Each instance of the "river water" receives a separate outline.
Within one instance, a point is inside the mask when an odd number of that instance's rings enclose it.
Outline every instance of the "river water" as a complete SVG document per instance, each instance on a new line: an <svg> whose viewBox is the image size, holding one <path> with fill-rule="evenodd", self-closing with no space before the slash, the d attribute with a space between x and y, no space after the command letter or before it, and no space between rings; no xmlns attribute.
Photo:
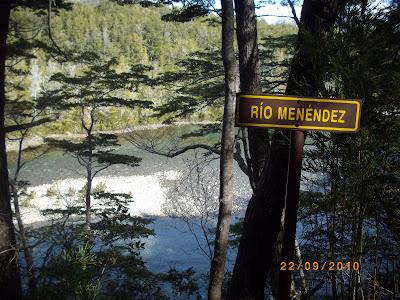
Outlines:
<svg viewBox="0 0 400 300"><path fill-rule="evenodd" d="M202 178L207 186L210 204L214 209L215 217L217 212L218 200L219 161L217 156L203 158L204 150L189 151L177 157L169 158L144 151L130 143L122 140L118 153L131 154L143 158L139 166L134 168L122 165L114 165L101 173L94 179L94 186L100 183L105 184L108 190L131 193L134 202L130 208L132 214L152 217L153 223L149 226L155 230L155 235L145 239L145 250L141 253L150 270L157 272L165 272L171 267L182 270L192 267L197 274L203 274L209 271L210 261L203 250L207 248L207 244L195 215L189 220L171 216L168 206L172 199L181 198L177 200L183 205L191 200L176 191L177 186L194 174L188 175L193 168L193 161L197 160L202 167ZM20 179L30 181L28 192L34 192L34 197L27 206L22 208L24 222L30 225L38 225L45 221L40 211L46 208L50 208L62 204L52 202L46 195L50 188L65 190L71 187L78 189L82 188L84 184L83 169L74 158L59 151L50 151L41 158L31 161L21 170ZM235 165L234 173L235 187L235 210L233 222L244 215L244 210L251 195L251 191L246 175ZM235 256L234 249L229 251L227 269L231 269ZM208 143L217 141L218 136L213 135L206 141ZM186 126L183 130L186 132L197 129L197 127ZM176 136L182 133L182 127L171 134ZM213 227L216 221L214 217L207 226ZM9 165L12 174L15 165L11 161Z"/></svg>

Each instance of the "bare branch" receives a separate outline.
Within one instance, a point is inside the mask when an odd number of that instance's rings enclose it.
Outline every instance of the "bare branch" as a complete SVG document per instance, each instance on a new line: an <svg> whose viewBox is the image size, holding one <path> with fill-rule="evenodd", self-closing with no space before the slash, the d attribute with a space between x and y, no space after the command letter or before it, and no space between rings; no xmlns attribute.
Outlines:
<svg viewBox="0 0 400 300"><path fill-rule="evenodd" d="M234 154L234 158L235 160L238 164L241 170L242 170L248 177L250 173L248 167L245 162L241 155L241 149L239 141L236 141L235 148L236 150Z"/></svg>
<svg viewBox="0 0 400 300"><path fill-rule="evenodd" d="M262 14L264 15L259 15L255 16L258 18L263 17L271 17L286 18L293 18L291 19L295 18L291 16L280 15L266 14Z"/></svg>
<svg viewBox="0 0 400 300"><path fill-rule="evenodd" d="M95 171L92 176L92 179L100 172L106 169L112 165L113 164L109 163L108 164Z"/></svg>
<svg viewBox="0 0 400 300"><path fill-rule="evenodd" d="M294 19L298 27L300 27L300 22L298 18L295 10L293 1L291 0L287 0L290 7L293 15L293 19Z"/></svg>
<svg viewBox="0 0 400 300"><path fill-rule="evenodd" d="M251 186L253 191L255 190L255 184L253 174L253 172L251 168L251 160L249 154L249 148L247 142L248 139L246 135L246 129L242 128L241 129L242 137L242 141L244 149L244 154L246 162L248 167L249 175L248 175L250 183Z"/></svg>
<svg viewBox="0 0 400 300"><path fill-rule="evenodd" d="M52 43L59 53L60 52L66 59L67 57L67 56L61 49L57 44L53 38L51 28L51 14L52 4L53 0L49 0L48 9L48 19L47 17L48 33L49 37Z"/></svg>

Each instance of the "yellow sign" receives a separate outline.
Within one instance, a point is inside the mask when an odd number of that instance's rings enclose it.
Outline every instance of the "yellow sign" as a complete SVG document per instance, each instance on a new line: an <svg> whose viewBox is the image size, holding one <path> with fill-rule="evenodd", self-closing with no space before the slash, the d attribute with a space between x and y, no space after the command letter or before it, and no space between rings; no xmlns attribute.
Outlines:
<svg viewBox="0 0 400 300"><path fill-rule="evenodd" d="M318 98L292 96L264 95L250 95L238 94L236 108L236 126L245 127L265 127L308 130L336 131L345 132L356 132L359 128L362 100Z"/></svg>

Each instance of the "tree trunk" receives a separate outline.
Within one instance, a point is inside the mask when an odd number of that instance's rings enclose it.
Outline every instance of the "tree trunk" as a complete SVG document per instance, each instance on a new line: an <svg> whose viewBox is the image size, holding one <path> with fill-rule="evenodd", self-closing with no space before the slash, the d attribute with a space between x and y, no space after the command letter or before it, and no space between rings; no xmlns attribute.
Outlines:
<svg viewBox="0 0 400 300"><path fill-rule="evenodd" d="M301 284L300 286L301 290L301 299L306 299L307 292L307 285L305 276L304 271L303 269L300 269L299 272ZM296 239L295 243L296 261L302 263L302 258L299 244L297 240Z"/></svg>
<svg viewBox="0 0 400 300"><path fill-rule="evenodd" d="M237 87L237 67L234 49L234 23L233 0L221 0L222 14L222 55L225 73L225 99L221 146L220 169L220 185L219 208L216 237L210 272L210 279L208 297L211 300L217 300L221 299L221 291L225 270L225 266L229 237L229 230L232 211L233 193L233 158L235 143L235 132L234 121L235 99Z"/></svg>
<svg viewBox="0 0 400 300"><path fill-rule="evenodd" d="M87 170L86 187L85 196L86 214L86 218L85 223L86 221L85 227L88 232L90 231L91 227L91 200L92 180L92 151L90 150L89 160L88 163Z"/></svg>
<svg viewBox="0 0 400 300"><path fill-rule="evenodd" d="M294 261L295 248L296 228L300 183L303 149L305 138L305 132L298 130L293 130L290 135L291 141L288 176L287 183L284 230L281 260L288 264ZM287 300L291 299L290 295L292 282L292 272L288 267L287 271L280 272L279 279L279 300Z"/></svg>
<svg viewBox="0 0 400 300"><path fill-rule="evenodd" d="M273 299L278 299L279 276L279 274L281 253L283 240L283 230L285 214L285 211L283 210L281 218L280 230L279 231L275 245L275 249L274 249L272 262L269 273L271 290L271 292Z"/></svg>
<svg viewBox="0 0 400 300"><path fill-rule="evenodd" d="M18 191L16 185L16 181L10 181L10 186L12 191L14 204L15 213L15 217L17 221L19 230L20 238L22 242L24 255L25 256L27 275L28 273L28 282L30 294L34 299L34 294L36 286L36 277L35 279L33 260L32 253L24 224L22 220L20 209Z"/></svg>
<svg viewBox="0 0 400 300"><path fill-rule="evenodd" d="M18 225L20 237L22 243L26 265L26 268L28 276L28 283L30 295L31 298L35 298L36 280L34 272L33 258L32 254L32 250L29 243L29 240L26 234L26 230L23 222L20 210L19 199L17 184L20 171L23 165L22 162L22 149L24 140L28 129L20 131L21 135L19 141L18 153L16 170L12 179L10 179L10 187L12 192L14 205L15 215Z"/></svg>
<svg viewBox="0 0 400 300"><path fill-rule="evenodd" d="M240 89L240 93L259 94L262 92L261 86L260 67L255 10L254 0L235 0L235 6L237 29L236 31L237 35L239 55ZM248 128L249 148L251 163L249 170L251 174L251 179L253 182L253 187L257 185L269 151L268 130L261 128Z"/></svg>
<svg viewBox="0 0 400 300"><path fill-rule="evenodd" d="M6 49L6 42L8 29L10 10L10 0L3 0L0 5L0 299L21 299L21 290L18 266L18 253L16 250L16 242L11 209L9 186L7 161L5 139L4 109L5 103L5 71Z"/></svg>
<svg viewBox="0 0 400 300"><path fill-rule="evenodd" d="M287 168L282 168L280 163L287 163L288 152L287 139L282 143L275 142L281 132L276 131L272 140L271 155L262 171L259 182L247 208L243 225L243 231L232 277L229 287L228 295L228 299L264 299L264 290L266 277L270 268L275 244L280 227L281 216L284 203L283 199L285 194L285 184L280 184L286 182L286 172Z"/></svg>
<svg viewBox="0 0 400 300"><path fill-rule="evenodd" d="M90 119L89 127L85 125L85 108L83 105L81 108L82 113L81 118L81 124L86 133L86 137L88 142L88 155L87 160L85 165L86 171L86 180L85 203L85 228L88 235L90 235L91 223L91 197L93 176L92 171L93 173L93 149L94 149L92 132L94 124L94 113L92 108L89 115Z"/></svg>
<svg viewBox="0 0 400 300"><path fill-rule="evenodd" d="M243 226L244 228L228 293L228 299L264 299L265 280L271 265L272 256L280 226L280 220L283 208L286 188L289 136L287 131L276 130L272 137L270 150L266 147L261 151L262 147L256 147L251 140L266 143L266 135L259 134L266 131L249 130L249 141L252 158L252 166L253 174L258 175L258 160L261 165L264 158L268 158L262 170L254 193L249 203L246 213ZM316 96L321 78L315 78L313 71L320 66L314 66L303 49L304 38L301 32L305 30L313 34L331 29L341 9L347 1L341 0L336 1L320 0L304 0L301 18L301 28L298 39L298 51L293 60L287 86L287 94ZM254 87L255 85L244 85L243 82L255 72L257 65L254 60L245 59L240 50L244 48L245 52L256 57L257 50L241 45L245 42L253 41L253 48L257 40L254 36L255 30L250 30L248 23L255 23L254 10L254 3L249 0L235 0L237 20L237 29L239 52L241 87ZM243 64L247 66L253 66L253 71L246 73ZM243 90L240 92L259 92L259 90ZM263 159L257 159L264 152ZM259 133L257 137L252 133Z"/></svg>
<svg viewBox="0 0 400 300"><path fill-rule="evenodd" d="M344 247L345 231L345 215L343 211L342 213L341 220L340 239L340 260L343 261L345 260L344 253ZM340 279L341 299L345 299L345 285L344 272L342 269L340 272ZM346 198L343 200L346 201Z"/></svg>
<svg viewBox="0 0 400 300"><path fill-rule="evenodd" d="M337 150L337 144L334 147L334 158L332 163L331 172L331 185L330 196L333 207L332 210L332 215L330 219L327 223L328 223L328 233L330 257L330 261L337 261L336 254L336 214L338 193L337 192L337 184L338 186L337 179L338 181L337 171L336 171L339 166ZM336 278L337 276L337 271L333 270L331 273L331 277L332 299L337 300L337 282Z"/></svg>
<svg viewBox="0 0 400 300"><path fill-rule="evenodd" d="M303 3L298 36L297 39L297 52L294 57L292 63L286 90L286 94L310 96L319 96L320 91L324 90L323 74L325 59L321 59L327 53L316 53L311 53L309 48L306 43L305 36L308 35L315 39L319 38L323 42L325 32L331 30L341 10L346 2L341 0L336 1L320 0L305 0ZM285 217L284 238L282 249L282 261L288 262L293 260L295 248L295 240L298 203L292 203L291 209L286 208L287 212ZM291 271L286 271L280 273L279 292L281 300L290 299L291 275ZM295 142L294 146L302 145L297 151L291 153L291 157L302 152L306 134L305 132L295 130L291 132L292 139L291 143ZM301 166L301 154L297 161L300 166L298 174L294 174L296 183L296 187L293 191L288 189L286 202L288 206L291 193L297 194L293 199L298 200ZM289 174L288 184L290 185L291 174ZM318 59L313 58L316 55Z"/></svg>
<svg viewBox="0 0 400 300"><path fill-rule="evenodd" d="M276 225L276 235L279 230L280 222L280 215L271 215L272 206L268 200L270 195L265 195L265 187L275 180L284 180L286 174L279 174L279 170L275 170L276 160L266 160L270 154L276 156L285 155L280 146L269 150L269 138L267 130L258 128L248 128L250 163L249 169L253 183L256 187L247 209L244 221L244 230L241 239L232 278L228 290L228 299L262 299L264 294L264 287L266 275L265 263L271 265L273 245L268 244L272 238L270 234L274 232L261 230L270 222ZM260 77L255 8L253 0L236 0L235 4L239 57L240 85L241 93L257 94L261 93ZM274 191L276 186L270 185Z"/></svg>
<svg viewBox="0 0 400 300"><path fill-rule="evenodd" d="M92 185L91 170L88 170L87 173L86 191L85 195L86 213L86 226L87 230L90 230L91 218L91 191Z"/></svg>

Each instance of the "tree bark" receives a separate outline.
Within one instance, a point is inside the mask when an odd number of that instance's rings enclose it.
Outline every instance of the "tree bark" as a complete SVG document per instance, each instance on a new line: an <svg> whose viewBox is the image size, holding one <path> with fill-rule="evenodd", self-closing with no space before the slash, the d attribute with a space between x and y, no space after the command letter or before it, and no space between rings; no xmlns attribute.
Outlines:
<svg viewBox="0 0 400 300"><path fill-rule="evenodd" d="M87 167L86 189L85 198L86 211L85 213L86 217L85 222L86 222L85 227L88 232L90 231L91 225L91 200L92 180L92 174L91 165L88 169Z"/></svg>
<svg viewBox="0 0 400 300"><path fill-rule="evenodd" d="M228 292L228 299L264 299L265 281L270 268L274 249L280 226L280 220L284 204L286 188L289 136L287 131L276 130L272 137L270 149L265 148L264 155L267 159L264 167L261 171L255 191L249 203L244 220L243 231L233 273ZM307 31L313 34L329 30L333 25L341 9L347 1L343 0L334 1L322 0L304 0L297 46L298 51L293 59L286 90L287 94L315 96L321 83L314 75L312 71L318 68L304 50L304 41L303 32ZM249 37L253 32L243 25L240 18L246 16L248 20L256 21L248 11L254 8L254 4L244 0L235 0L237 17L237 29L239 49L239 60L243 59L240 50L242 41L239 34ZM252 144L249 130L250 149L253 164L257 159L257 154L264 152ZM245 68L241 67L240 71L241 83L249 75L244 73ZM253 140L265 141L265 137L261 134ZM252 166L253 174L257 174L257 166ZM246 51L254 55L257 51ZM257 67L253 60L253 68Z"/></svg>
<svg viewBox="0 0 400 300"><path fill-rule="evenodd" d="M285 183L279 185L280 181L284 182L286 177L286 169L277 168L280 161L287 162L287 150L284 143L274 143L274 147L270 149L268 131L264 129L254 128L249 128L248 132L251 163L249 170L256 187L247 209L244 221L244 229L241 239L233 273L228 292L228 299L263 299L265 280L271 263L274 246L270 241L275 241L280 228L280 214L274 213L277 205L281 213L284 203L276 203L273 196L275 193L284 194ZM235 3L239 57L241 93L261 94L261 92L255 9L253 0L236 0ZM273 135L273 140L277 139L280 133ZM266 231L267 226L272 230ZM270 187L269 192L265 187Z"/></svg>
<svg viewBox="0 0 400 300"><path fill-rule="evenodd" d="M86 187L85 200L86 210L85 215L86 213L85 227L88 233L90 232L91 226L91 203L92 181L93 180L92 173L92 163L93 155L92 140L91 131L89 131L88 134L89 153L88 158L86 169L87 173L86 174Z"/></svg>
<svg viewBox="0 0 400 300"><path fill-rule="evenodd" d="M282 143L277 142L280 132L276 130L272 140L271 155L262 171L259 182L247 208L243 226L243 231L232 277L229 287L228 295L228 299L264 299L264 290L266 278L271 265L275 243L280 227L281 216L284 203L283 199L285 192L286 173L287 169L281 167L282 162L287 164L288 152L288 140L283 139Z"/></svg>
<svg viewBox="0 0 400 300"><path fill-rule="evenodd" d="M86 180L85 203L85 228L89 236L90 235L91 223L91 203L92 183L94 175L92 174L93 170L93 155L94 145L92 132L94 124L94 108L91 109L89 115L90 120L89 125L85 125L85 118L86 114L85 112L85 108L82 104L81 109L82 114L81 117L81 124L86 133L86 138L88 142L88 148L87 161L85 162L86 174Z"/></svg>
<svg viewBox="0 0 400 300"><path fill-rule="evenodd" d="M260 67L255 10L254 0L235 0L235 6L237 30L236 31L238 43L239 56L240 90L241 93L258 94L262 93L261 84ZM251 161L249 168L251 175L250 179L253 181L253 185L256 186L261 174L269 150L268 131L262 128L248 128L249 149Z"/></svg>
<svg viewBox="0 0 400 300"><path fill-rule="evenodd" d="M285 212L284 235L281 258L282 262L289 263L294 261L296 230L297 216L299 201L299 195L302 160L303 149L305 138L305 133L300 130L292 130L290 134L291 138L289 165L287 184ZM291 299L292 271L289 269L285 271L281 271L279 277L279 300L287 300Z"/></svg>
<svg viewBox="0 0 400 300"><path fill-rule="evenodd" d="M1 1L0 8L0 299L21 299L21 289L18 265L18 253L16 249L16 243L10 199L7 161L5 139L4 109L5 103L5 75L6 43L10 12L10 0Z"/></svg>
<svg viewBox="0 0 400 300"><path fill-rule="evenodd" d="M322 73L315 70L323 70L324 59L320 64L314 59L312 54L306 44L305 35L308 34L314 38L323 38L323 34L331 29L346 1L309 0L305 0L303 4L299 30L297 44L297 53L294 57L291 66L286 92L287 94L313 96L319 96L319 92L323 90L324 81L320 78ZM282 260L287 262L292 261L295 254L295 241L298 203L294 203L289 209L288 206L292 193L296 193L297 202L300 184L301 168L302 158L300 154L298 161L300 166L299 173L295 175L298 186L293 190L287 190L285 223L284 230L284 240L282 250ZM290 288L292 279L290 270L285 272L281 272L279 282L280 295L279 299L285 300L290 298ZM306 133L301 131L295 130L290 134L295 137L292 141L292 144L296 139L301 146L297 153L302 153ZM291 173L289 174L288 181L290 186ZM289 172L293 171L292 167Z"/></svg>
<svg viewBox="0 0 400 300"><path fill-rule="evenodd" d="M222 14L222 53L225 75L225 98L223 123L221 145L220 170L220 182L219 211L215 244L214 249L214 253L211 264L208 297L211 300L217 300L221 299L221 291L225 270L225 266L229 237L229 231L232 211L233 193L233 170L235 139L235 123L234 119L235 107L235 100L237 88L237 66L234 48L234 21L233 0L221 0Z"/></svg>
<svg viewBox="0 0 400 300"><path fill-rule="evenodd" d="M301 299L305 299L305 297L307 294L307 285L305 275L303 269L301 269L299 270L301 285L300 284L301 294ZM295 244L296 260L297 261L302 263L302 258L300 248L300 246L297 240L295 240Z"/></svg>
<svg viewBox="0 0 400 300"><path fill-rule="evenodd" d="M28 283L30 294L33 298L36 286L36 280L34 270L33 260L32 253L28 238L26 234L26 230L23 222L20 210L18 191L16 185L16 181L10 181L10 185L12 192L13 196L15 213L15 217L17 221L19 230L20 238L21 239L26 263L26 268L28 276Z"/></svg>
<svg viewBox="0 0 400 300"><path fill-rule="evenodd" d="M22 160L23 142L25 138L28 128L20 132L21 135L19 141L17 164L16 169L14 175L10 181L10 187L12 192L14 205L15 217L16 218L19 230L20 239L22 243L28 277L28 282L30 297L35 298L36 278L34 273L34 269L32 251L26 231L22 218L20 210L19 198L17 184L20 171L23 165Z"/></svg>
<svg viewBox="0 0 400 300"><path fill-rule="evenodd" d="M293 58L291 65L286 91L286 94L297 95L318 96L318 91L321 91L324 83L320 77L318 72L319 68L323 67L326 61L316 61L312 57L311 50L306 47L305 32L316 38L331 30L341 11L349 0L337 0L333 1L327 0L305 0L303 3L300 21L300 25L297 40L297 51Z"/></svg>

